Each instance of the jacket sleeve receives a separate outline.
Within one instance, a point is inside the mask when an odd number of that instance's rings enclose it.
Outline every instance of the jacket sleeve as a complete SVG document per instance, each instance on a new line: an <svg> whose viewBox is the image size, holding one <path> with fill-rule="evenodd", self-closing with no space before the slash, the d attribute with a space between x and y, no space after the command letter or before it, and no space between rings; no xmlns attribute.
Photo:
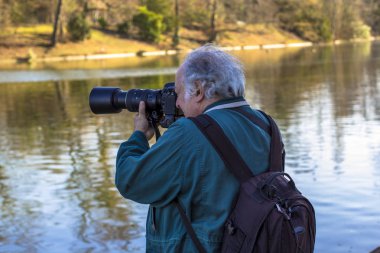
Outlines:
<svg viewBox="0 0 380 253"><path fill-rule="evenodd" d="M150 149L149 144L145 136L142 132L137 131L132 134L128 141L122 143L119 149L116 160L116 169L115 182L118 189L122 196L137 202L158 207L166 205L172 201L180 191L182 182L182 176L181 169L183 149L183 126L174 123L160 138Z"/></svg>

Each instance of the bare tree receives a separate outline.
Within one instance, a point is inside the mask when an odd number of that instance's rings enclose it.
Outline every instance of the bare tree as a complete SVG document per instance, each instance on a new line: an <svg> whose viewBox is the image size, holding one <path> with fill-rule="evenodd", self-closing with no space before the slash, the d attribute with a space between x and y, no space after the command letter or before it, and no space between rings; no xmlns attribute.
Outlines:
<svg viewBox="0 0 380 253"><path fill-rule="evenodd" d="M57 36L58 26L60 22L61 11L62 5L62 0L58 0L56 12L54 24L53 33L52 37L51 42L52 47L55 47L57 40Z"/></svg>
<svg viewBox="0 0 380 253"><path fill-rule="evenodd" d="M210 29L209 38L209 42L211 42L215 41L217 36L216 25L216 18L217 14L218 0L211 0L210 3Z"/></svg>
<svg viewBox="0 0 380 253"><path fill-rule="evenodd" d="M174 20L174 26L173 43L172 41L173 47L177 47L179 43L179 34L178 36L179 29L179 11L178 0L174 0L174 13L175 11Z"/></svg>

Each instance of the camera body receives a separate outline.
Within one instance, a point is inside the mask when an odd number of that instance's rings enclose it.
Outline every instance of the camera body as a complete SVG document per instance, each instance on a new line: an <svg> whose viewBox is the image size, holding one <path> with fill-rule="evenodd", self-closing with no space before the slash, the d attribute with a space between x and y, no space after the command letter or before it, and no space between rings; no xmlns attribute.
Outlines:
<svg viewBox="0 0 380 253"><path fill-rule="evenodd" d="M92 89L89 98L89 104L92 112L96 114L103 114L118 113L122 111L122 109L126 109L131 112L138 112L139 105L140 101L144 101L146 106L146 111L148 115L148 119L154 124L158 124L164 128L168 128L174 121L183 116L182 111L177 108L176 105L177 94L175 92L174 82L165 84L163 89L159 90L145 89L132 89L125 91L115 87L96 87Z"/></svg>

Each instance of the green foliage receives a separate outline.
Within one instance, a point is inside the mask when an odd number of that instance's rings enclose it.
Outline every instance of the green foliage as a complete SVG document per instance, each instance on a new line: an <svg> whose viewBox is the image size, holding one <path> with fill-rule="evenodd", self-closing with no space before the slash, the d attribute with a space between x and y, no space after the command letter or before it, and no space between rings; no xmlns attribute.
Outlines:
<svg viewBox="0 0 380 253"><path fill-rule="evenodd" d="M250 0L227 0L221 1L217 0L218 4L215 19L217 31L223 31L242 21L248 24L256 24L277 21L280 27L297 35L303 39L316 42L334 39L368 38L372 31L374 35L380 35L380 0ZM108 19L100 18L94 23L103 29L111 29L115 27L119 33L129 35L137 33L142 40L158 42L161 34L169 33L173 36L174 44L178 43L178 37L174 38L177 20L179 26L200 31L209 34L212 29L211 25L212 7L213 0L206 1L202 0L118 0L98 1L76 0L63 0L60 23L64 27L68 27L72 40L82 40L88 36L89 32L88 24L83 17L71 18L70 14L76 12L77 16L86 12L87 18L96 17L99 13ZM0 27L54 23L57 0L0 0ZM179 5L179 19L175 20L175 3ZM138 8L142 4L147 7ZM68 23L70 19L72 23L69 27ZM101 9L96 9L99 4Z"/></svg>
<svg viewBox="0 0 380 253"><path fill-rule="evenodd" d="M148 10L162 15L165 16L169 16L173 14L173 0L146 0L146 6Z"/></svg>
<svg viewBox="0 0 380 253"><path fill-rule="evenodd" d="M362 21L358 21L354 26L355 27L353 35L354 38L370 38L371 36L371 28L367 25L362 22Z"/></svg>
<svg viewBox="0 0 380 253"><path fill-rule="evenodd" d="M173 32L175 27L175 20L174 16L164 16L163 22L164 26L163 34L164 33L166 33Z"/></svg>
<svg viewBox="0 0 380 253"><path fill-rule="evenodd" d="M356 38L368 39L371 35L371 28L367 25L365 24L361 21L353 21L355 22L351 22L346 25L344 31L343 29L344 38L351 39L358 39Z"/></svg>
<svg viewBox="0 0 380 253"><path fill-rule="evenodd" d="M154 12L148 10L146 6L143 6L138 8L138 14L134 15L132 21L134 26L138 28L138 32L140 39L150 42L159 42L160 40L160 36L165 29L165 26L163 22L163 16Z"/></svg>
<svg viewBox="0 0 380 253"><path fill-rule="evenodd" d="M341 25L340 38L345 39L365 38L369 38L370 36L370 27L363 22L360 16L359 9L358 11L357 5L351 6L353 5L344 5L342 8L342 16L344 16L344 20Z"/></svg>
<svg viewBox="0 0 380 253"><path fill-rule="evenodd" d="M207 6L206 2L197 2L193 0L190 0L186 2L185 8L181 8L181 13L180 11L181 19L181 23L182 23L184 27L191 29L198 29L203 31L207 31L209 29L210 21L208 6Z"/></svg>
<svg viewBox="0 0 380 253"><path fill-rule="evenodd" d="M148 10L161 15L163 16L163 20L164 28L163 33L173 32L174 28L174 17L173 0L147 0L146 2L146 6Z"/></svg>
<svg viewBox="0 0 380 253"><path fill-rule="evenodd" d="M50 20L50 4L48 1L32 0L25 1L21 0L3 1L0 0L0 7L2 10L0 14L2 14L0 18L1 22L10 23L15 25L28 24L32 24L43 23ZM6 20L2 20L5 18Z"/></svg>
<svg viewBox="0 0 380 253"><path fill-rule="evenodd" d="M88 24L88 23L83 15L78 13L75 13L70 16L67 26L67 30L72 41L82 41L90 37L90 28Z"/></svg>
<svg viewBox="0 0 380 253"><path fill-rule="evenodd" d="M25 18L24 14L25 12L25 7L16 1L12 4L12 5L10 13L11 22L14 24L18 25L26 22Z"/></svg>
<svg viewBox="0 0 380 253"><path fill-rule="evenodd" d="M128 35L129 35L129 30L130 26L128 21L125 21L117 25L117 30L119 34Z"/></svg>
<svg viewBox="0 0 380 253"><path fill-rule="evenodd" d="M97 20L99 25L101 28L102 29L104 30L105 29L108 27L108 23L105 19L101 17L102 18L100 18Z"/></svg>
<svg viewBox="0 0 380 253"><path fill-rule="evenodd" d="M329 19L323 12L319 5L314 3L305 1L287 0L275 0L279 7L279 19L281 22L281 27L289 31L294 33L303 39L308 40L314 42L327 41L332 39L332 33Z"/></svg>

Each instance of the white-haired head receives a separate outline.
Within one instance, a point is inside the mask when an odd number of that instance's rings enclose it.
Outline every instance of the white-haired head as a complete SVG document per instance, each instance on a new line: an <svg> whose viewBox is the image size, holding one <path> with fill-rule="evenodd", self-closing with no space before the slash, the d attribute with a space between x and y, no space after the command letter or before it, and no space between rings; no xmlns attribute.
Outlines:
<svg viewBox="0 0 380 253"><path fill-rule="evenodd" d="M195 94L196 90L197 90L196 83L201 85L204 90L205 96L207 99L220 98L220 99L244 96L245 84L245 76L240 62L236 58L229 54L210 44L208 44L193 51L187 56L182 66L183 80L185 88L185 97L189 97Z"/></svg>

